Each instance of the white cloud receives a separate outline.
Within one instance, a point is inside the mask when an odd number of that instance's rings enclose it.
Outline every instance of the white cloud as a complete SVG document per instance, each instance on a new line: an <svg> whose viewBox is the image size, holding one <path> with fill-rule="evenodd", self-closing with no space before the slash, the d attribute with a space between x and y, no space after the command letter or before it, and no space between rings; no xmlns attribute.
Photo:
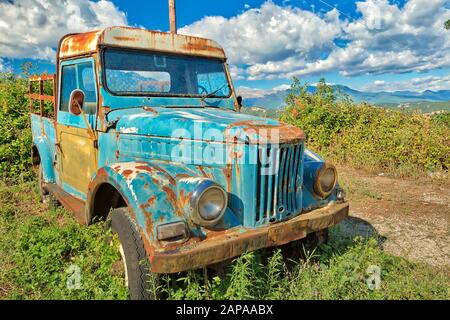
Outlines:
<svg viewBox="0 0 450 320"><path fill-rule="evenodd" d="M273 90L278 91L283 91L287 90L291 88L291 85L287 84L283 84L279 85L273 88Z"/></svg>
<svg viewBox="0 0 450 320"><path fill-rule="evenodd" d="M209 16L188 26L181 28L179 32L185 34L198 35L214 39L224 46L232 63L250 65L265 63L270 60L281 61L294 56L310 59L318 58L318 53L322 51L331 50L333 46L333 40L340 32L340 23L337 17L337 12L333 11L324 20L311 12L289 7L281 7L269 1L263 4L261 8L248 10L238 16L228 19L218 16Z"/></svg>
<svg viewBox="0 0 450 320"><path fill-rule="evenodd" d="M285 91L291 88L291 86L287 84L284 84L276 86L274 88L270 89L265 89L253 88L242 86L238 88L237 87L237 91L238 95L240 95L244 98L257 98L264 97L264 96L276 93L280 91Z"/></svg>
<svg viewBox="0 0 450 320"><path fill-rule="evenodd" d="M55 49L59 40L65 33L84 32L113 25L127 25L126 15L117 8L112 2L104 0L97 1L83 0L16 0L12 2L0 1L0 32L2 36L0 42L0 56L12 58L33 58L53 61L55 57Z"/></svg>
<svg viewBox="0 0 450 320"><path fill-rule="evenodd" d="M261 89L255 88L253 88L242 86L236 89L237 93L237 94L247 99L248 98L259 98L264 96L268 94L268 90Z"/></svg>
<svg viewBox="0 0 450 320"><path fill-rule="evenodd" d="M415 91L420 92L428 90L436 91L443 90L449 90L450 86L450 75L446 76L430 76L416 77L403 81L392 81L376 80L372 83L368 85L362 87L362 90L375 92L382 91L392 92L397 91Z"/></svg>
<svg viewBox="0 0 450 320"><path fill-rule="evenodd" d="M438 68L450 67L450 32L443 28L444 21L450 19L450 8L445 5L446 0L409 0L402 8L385 0L367 0L356 2L357 8L361 15L358 19L350 21L340 16L336 8L321 15L289 6L281 7L268 0L258 9L250 9L237 16L228 19L219 16L207 17L181 29L180 32L215 39L224 46L236 74L249 80L287 78L295 76L308 76L338 71L345 76L356 76L364 74L402 73L414 71L422 72ZM336 40L343 44L338 46Z"/></svg>
<svg viewBox="0 0 450 320"><path fill-rule="evenodd" d="M386 81L382 80L376 80L372 83L376 86L379 87L386 85Z"/></svg>

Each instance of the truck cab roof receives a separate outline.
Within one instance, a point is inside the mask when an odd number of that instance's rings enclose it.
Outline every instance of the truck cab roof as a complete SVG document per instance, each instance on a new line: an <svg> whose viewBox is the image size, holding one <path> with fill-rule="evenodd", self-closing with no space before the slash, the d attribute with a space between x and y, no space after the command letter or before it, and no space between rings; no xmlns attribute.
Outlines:
<svg viewBox="0 0 450 320"><path fill-rule="evenodd" d="M222 47L216 42L212 40L178 34L161 32L135 28L119 26L115 26L99 30L83 33L66 35L61 41L59 51L59 58L63 59L96 53L101 46L109 46L136 49L141 49L180 54L226 59L225 53Z"/></svg>

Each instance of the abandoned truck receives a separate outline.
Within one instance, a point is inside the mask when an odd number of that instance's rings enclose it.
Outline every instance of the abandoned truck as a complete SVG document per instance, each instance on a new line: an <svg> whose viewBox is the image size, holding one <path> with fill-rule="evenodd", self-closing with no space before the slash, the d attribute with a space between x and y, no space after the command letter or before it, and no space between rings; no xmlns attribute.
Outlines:
<svg viewBox="0 0 450 320"><path fill-rule="evenodd" d="M33 141L32 160L38 174L39 190L43 201L63 205L84 225L103 218L117 240L131 299L149 298L150 277L200 268L225 261L249 251L285 245L326 230L342 221L348 214L349 206L344 192L338 185L336 168L305 148L305 135L301 129L273 120L240 113L242 97L237 97L231 80L224 51L215 41L171 33L164 33L124 27L112 27L98 31L63 36L58 48L56 74L30 77L30 103ZM44 95L44 85L53 82L53 95ZM54 111L46 112L47 100L53 103Z"/></svg>

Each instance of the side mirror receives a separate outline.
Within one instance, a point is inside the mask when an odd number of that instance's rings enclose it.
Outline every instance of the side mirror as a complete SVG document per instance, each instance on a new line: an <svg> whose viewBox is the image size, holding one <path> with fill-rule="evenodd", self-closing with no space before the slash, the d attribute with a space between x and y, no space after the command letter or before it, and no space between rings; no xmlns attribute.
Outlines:
<svg viewBox="0 0 450 320"><path fill-rule="evenodd" d="M85 99L85 95L83 91L76 89L71 92L69 103L69 109L70 113L76 116L80 115L81 114Z"/></svg>
<svg viewBox="0 0 450 320"><path fill-rule="evenodd" d="M242 107L242 103L243 99L242 96L238 96L237 98L237 102L240 109Z"/></svg>

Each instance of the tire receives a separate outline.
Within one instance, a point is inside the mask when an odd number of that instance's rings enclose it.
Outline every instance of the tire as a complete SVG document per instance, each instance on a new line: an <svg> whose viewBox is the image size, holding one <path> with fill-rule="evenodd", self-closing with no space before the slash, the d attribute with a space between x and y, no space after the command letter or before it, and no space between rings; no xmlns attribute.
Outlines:
<svg viewBox="0 0 450 320"><path fill-rule="evenodd" d="M128 208L119 208L113 210L107 218L106 227L107 234L106 239L111 244L111 233L118 236L121 247L122 262L124 263L125 272L129 291L130 300L154 300L158 298L156 292L157 276L150 273L150 265L145 248L136 223L130 214Z"/></svg>
<svg viewBox="0 0 450 320"><path fill-rule="evenodd" d="M60 204L58 200L49 192L45 185L44 179L43 176L43 168L42 163L39 164L38 173L38 189L40 202L43 203L48 204L49 208L53 210L60 206Z"/></svg>

